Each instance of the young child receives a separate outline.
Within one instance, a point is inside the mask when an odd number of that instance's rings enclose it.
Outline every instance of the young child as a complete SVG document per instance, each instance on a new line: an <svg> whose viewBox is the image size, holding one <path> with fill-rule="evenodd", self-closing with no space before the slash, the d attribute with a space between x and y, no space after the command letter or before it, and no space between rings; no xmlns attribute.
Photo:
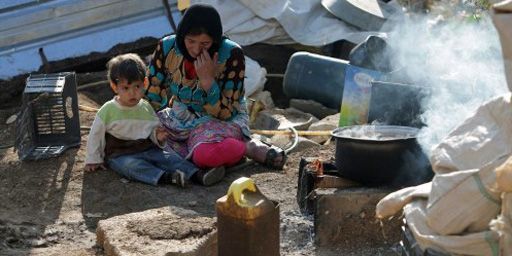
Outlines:
<svg viewBox="0 0 512 256"><path fill-rule="evenodd" d="M103 105L98 112L92 125L87 142L87 153L85 171L93 171L99 169L106 170L105 163L112 169L127 178L154 185L161 183L173 183L185 188L188 180L193 176L203 185L211 185L221 180L224 175L224 169L213 169L208 171L200 170L190 162L182 158L175 152L166 152L161 149L168 136L167 132L159 125L159 121L153 109L149 103L142 99L145 86L147 79L145 75L146 69L145 64L137 54L125 54L113 58L108 63L108 77L112 90L117 94L114 98Z"/></svg>

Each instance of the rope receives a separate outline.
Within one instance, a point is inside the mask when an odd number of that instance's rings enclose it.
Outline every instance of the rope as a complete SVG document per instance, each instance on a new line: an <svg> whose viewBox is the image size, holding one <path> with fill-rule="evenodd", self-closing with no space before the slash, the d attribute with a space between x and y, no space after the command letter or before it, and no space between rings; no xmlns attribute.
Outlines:
<svg viewBox="0 0 512 256"><path fill-rule="evenodd" d="M273 73L270 73L266 74L266 77L273 78L284 78L285 74L277 74Z"/></svg>
<svg viewBox="0 0 512 256"><path fill-rule="evenodd" d="M296 131L290 130L262 130L252 129L251 132L254 133L265 135L285 135L297 133L298 135L307 136L328 136L332 135L330 130L312 131L308 131L300 130L298 131L294 129Z"/></svg>
<svg viewBox="0 0 512 256"><path fill-rule="evenodd" d="M297 131L294 127L289 127L289 129L293 132L294 136L294 141L292 145L288 148L284 150L286 154L287 154L295 148L298 144L299 139L299 135Z"/></svg>

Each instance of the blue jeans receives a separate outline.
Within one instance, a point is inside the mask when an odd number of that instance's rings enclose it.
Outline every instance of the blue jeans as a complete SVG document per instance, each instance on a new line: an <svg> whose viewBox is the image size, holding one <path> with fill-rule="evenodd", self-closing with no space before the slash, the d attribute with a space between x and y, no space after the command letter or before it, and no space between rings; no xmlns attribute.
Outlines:
<svg viewBox="0 0 512 256"><path fill-rule="evenodd" d="M145 151L131 154L123 155L109 159L108 161L109 167L118 173L130 179L136 180L148 184L157 185L159 180L164 173L167 172L172 175L177 169L185 173L187 180L199 169L195 165L183 158L173 151L171 152L164 151L159 148L152 148Z"/></svg>

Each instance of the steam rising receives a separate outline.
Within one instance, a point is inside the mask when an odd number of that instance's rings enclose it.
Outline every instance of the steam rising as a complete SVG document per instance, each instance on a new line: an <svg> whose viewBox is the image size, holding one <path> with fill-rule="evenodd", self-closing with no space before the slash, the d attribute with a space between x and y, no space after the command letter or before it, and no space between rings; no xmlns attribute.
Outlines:
<svg viewBox="0 0 512 256"><path fill-rule="evenodd" d="M497 33L489 17L484 17L478 22L464 20L436 22L432 17L410 17L405 21L396 25L394 30L388 38L388 42L393 50L392 61L401 68L398 73L402 73L413 84L431 88L431 96L422 103L425 111L421 118L427 126L421 130L418 140L427 154L453 129L474 113L477 107L489 99L507 92L500 44Z"/></svg>

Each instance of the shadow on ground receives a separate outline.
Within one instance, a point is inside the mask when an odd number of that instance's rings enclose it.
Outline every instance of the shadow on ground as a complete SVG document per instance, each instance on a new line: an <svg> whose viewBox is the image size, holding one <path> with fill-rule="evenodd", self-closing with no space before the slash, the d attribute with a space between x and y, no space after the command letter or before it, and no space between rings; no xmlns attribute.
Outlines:
<svg viewBox="0 0 512 256"><path fill-rule="evenodd" d="M127 181L111 170L84 173L82 197L82 214L90 231L94 231L99 220L124 214L143 211L149 209L170 206L191 210L197 212L202 216L215 217L215 204L216 200L226 194L231 182L242 176L248 177L268 170L255 164L242 170L228 173L224 179L219 183L210 187L206 187L194 184L186 188L180 188L173 185L167 185L153 186L133 181Z"/></svg>
<svg viewBox="0 0 512 256"><path fill-rule="evenodd" d="M59 217L72 175L72 170L75 163L76 148L68 150L66 154L60 157L36 161L19 162L12 149L6 150L6 157L2 158L4 165L0 166L0 210L0 249L7 248L30 251L30 247L46 244L49 240L44 240L46 227L55 223Z"/></svg>

